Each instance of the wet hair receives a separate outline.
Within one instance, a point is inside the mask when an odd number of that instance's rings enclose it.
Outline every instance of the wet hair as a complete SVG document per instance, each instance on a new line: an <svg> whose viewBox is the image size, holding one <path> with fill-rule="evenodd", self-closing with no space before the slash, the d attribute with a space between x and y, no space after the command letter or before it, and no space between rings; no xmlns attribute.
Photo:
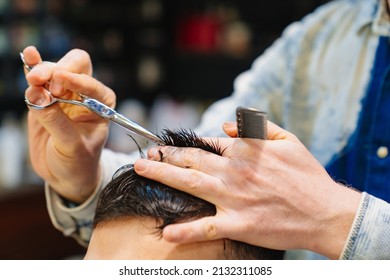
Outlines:
<svg viewBox="0 0 390 280"><path fill-rule="evenodd" d="M113 179L101 192L99 198L93 223L93 228L104 226L105 222L131 217L136 218L152 218L156 220L156 233L161 236L163 228L170 224L185 222L216 214L216 208L213 204L184 192L169 187L159 182L154 181L138 175L134 170L132 165L128 165L115 175ZM225 240L225 244L222 258L227 259L283 259L284 251L274 250L247 244L242 242L231 240ZM168 145L182 147L197 147L213 153L221 155L222 151L217 143L207 141L197 136L194 132L181 129L176 131L166 130L159 137Z"/></svg>

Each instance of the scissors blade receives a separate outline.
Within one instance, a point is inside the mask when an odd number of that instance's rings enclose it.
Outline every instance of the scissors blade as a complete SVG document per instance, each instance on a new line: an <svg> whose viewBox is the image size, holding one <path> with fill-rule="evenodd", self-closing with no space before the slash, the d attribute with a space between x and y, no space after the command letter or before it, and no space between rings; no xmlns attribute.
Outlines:
<svg viewBox="0 0 390 280"><path fill-rule="evenodd" d="M165 145L165 142L156 135L140 125L132 120L118 113L113 109L97 100L86 96L81 94L82 98L83 98L82 102L84 105L86 107L100 116L109 120L134 133L141 136L146 138L154 142L159 145Z"/></svg>
<svg viewBox="0 0 390 280"><path fill-rule="evenodd" d="M165 142L156 135L140 125L126 117L118 113L116 113L113 118L112 121L121 126L135 133L136 134L146 138L154 142L159 145L164 146Z"/></svg>

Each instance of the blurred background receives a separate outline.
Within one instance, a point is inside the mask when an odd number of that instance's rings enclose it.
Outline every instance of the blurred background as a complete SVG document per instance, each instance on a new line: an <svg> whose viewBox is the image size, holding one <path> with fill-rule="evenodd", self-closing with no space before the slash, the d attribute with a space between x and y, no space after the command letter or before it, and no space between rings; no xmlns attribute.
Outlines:
<svg viewBox="0 0 390 280"><path fill-rule="evenodd" d="M178 127L193 128L198 124L200 115L211 102L231 94L235 76L250 67L252 60L259 55L277 38L288 24L301 18L326 1L320 0L135 0L128 1L78 0L0 0L0 228L0 259L61 259L76 258L83 255L85 250L72 239L65 237L52 226L47 213L41 179L36 176L29 163L26 133L26 107L24 101L24 92L27 87L19 54L28 45L36 46L45 60L56 61L72 48L81 48L90 53L94 67L94 76L110 87L116 92L118 100L117 110L154 131ZM137 148L124 131L112 126L107 146L118 151L129 152ZM135 137L142 144L143 140Z"/></svg>

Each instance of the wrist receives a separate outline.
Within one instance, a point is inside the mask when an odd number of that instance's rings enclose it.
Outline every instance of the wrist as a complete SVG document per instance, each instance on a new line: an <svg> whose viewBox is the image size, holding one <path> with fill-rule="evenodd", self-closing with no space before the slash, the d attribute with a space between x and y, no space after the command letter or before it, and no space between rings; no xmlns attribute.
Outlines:
<svg viewBox="0 0 390 280"><path fill-rule="evenodd" d="M311 241L308 249L323 255L331 259L339 259L341 255L346 242L359 206L362 194L352 189L334 182L335 183L331 186L332 190L326 190L327 197L323 201L323 211L320 212L318 227L314 229L310 234L312 242Z"/></svg>
<svg viewBox="0 0 390 280"><path fill-rule="evenodd" d="M100 185L102 180L101 179L102 174L101 169L99 164L96 173L96 175L92 176L88 176L80 179L74 178L71 180L67 180L63 183L54 183L48 182L49 186L63 199L71 203L79 204L83 203L90 198L90 197L96 190ZM90 179L94 177L96 179Z"/></svg>

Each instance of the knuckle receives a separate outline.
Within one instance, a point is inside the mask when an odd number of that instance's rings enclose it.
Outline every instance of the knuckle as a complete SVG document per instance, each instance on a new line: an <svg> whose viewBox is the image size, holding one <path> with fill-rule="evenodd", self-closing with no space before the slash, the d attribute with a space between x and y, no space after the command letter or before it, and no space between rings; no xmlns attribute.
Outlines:
<svg viewBox="0 0 390 280"><path fill-rule="evenodd" d="M116 100L116 96L114 92L110 89L108 89L107 100L108 98L107 104L111 106L113 108L117 107L116 106L117 101Z"/></svg>
<svg viewBox="0 0 390 280"><path fill-rule="evenodd" d="M188 148L184 150L184 154L183 161L185 165L185 167L189 168L200 169L204 160L207 160L207 158L206 158L208 154L206 151L197 149L195 148Z"/></svg>
<svg viewBox="0 0 390 280"><path fill-rule="evenodd" d="M239 174L241 175L237 177L241 178L244 181L249 182L253 181L256 177L257 179L257 172L255 172L248 164L238 163L240 164L235 164L234 168L233 168L235 173Z"/></svg>
<svg viewBox="0 0 390 280"><path fill-rule="evenodd" d="M57 118L57 114L54 113L53 110L46 110L45 114L39 114L39 119L42 124L46 124L49 125L56 122Z"/></svg>
<svg viewBox="0 0 390 280"><path fill-rule="evenodd" d="M56 68L52 75L52 81L59 83L60 82L66 77L67 71L64 70L60 68Z"/></svg>
<svg viewBox="0 0 390 280"><path fill-rule="evenodd" d="M48 61L43 61L40 65L39 64L40 68L46 71L53 71L56 67L56 63Z"/></svg>
<svg viewBox="0 0 390 280"><path fill-rule="evenodd" d="M90 55L86 51L81 49L75 48L68 52L65 57L68 57L65 61L64 67L68 68L73 69L72 64L76 63L78 66L76 72L79 73L87 73L88 75L92 75L93 70Z"/></svg>
<svg viewBox="0 0 390 280"><path fill-rule="evenodd" d="M196 154L194 149L188 148L183 150L183 162L186 168L187 167L193 167L195 162L197 161L198 154L197 153Z"/></svg>
<svg viewBox="0 0 390 280"><path fill-rule="evenodd" d="M191 170L189 175L185 177L185 183L188 188L193 190L194 189L198 189L202 184L202 177L200 173L194 170Z"/></svg>
<svg viewBox="0 0 390 280"><path fill-rule="evenodd" d="M206 222L204 226L204 231L206 239L210 240L215 239L218 233L217 227L215 223L211 222Z"/></svg>
<svg viewBox="0 0 390 280"><path fill-rule="evenodd" d="M93 78L92 79L92 91L96 93L101 93L101 101L105 104L111 107L111 108L115 108L116 106L116 96L113 90L106 86L104 84L97 80ZM83 74L86 76L88 75Z"/></svg>
<svg viewBox="0 0 390 280"><path fill-rule="evenodd" d="M199 169L205 156L206 156L206 152L195 148L181 148L170 146L165 146L160 148L162 161L168 163L176 165L187 168Z"/></svg>
<svg viewBox="0 0 390 280"><path fill-rule="evenodd" d="M103 91L101 92L105 91L105 89L103 85L104 84L101 84L98 80L92 79L91 90L94 92L98 92Z"/></svg>
<svg viewBox="0 0 390 280"><path fill-rule="evenodd" d="M161 159L161 161L167 163L171 163L173 162L173 158L175 154L176 152L177 154L177 149L173 147L166 146L159 148L159 155Z"/></svg>
<svg viewBox="0 0 390 280"><path fill-rule="evenodd" d="M77 48L73 49L68 53L77 57L77 59L81 60L85 62L89 62L90 60L90 55L84 50Z"/></svg>

